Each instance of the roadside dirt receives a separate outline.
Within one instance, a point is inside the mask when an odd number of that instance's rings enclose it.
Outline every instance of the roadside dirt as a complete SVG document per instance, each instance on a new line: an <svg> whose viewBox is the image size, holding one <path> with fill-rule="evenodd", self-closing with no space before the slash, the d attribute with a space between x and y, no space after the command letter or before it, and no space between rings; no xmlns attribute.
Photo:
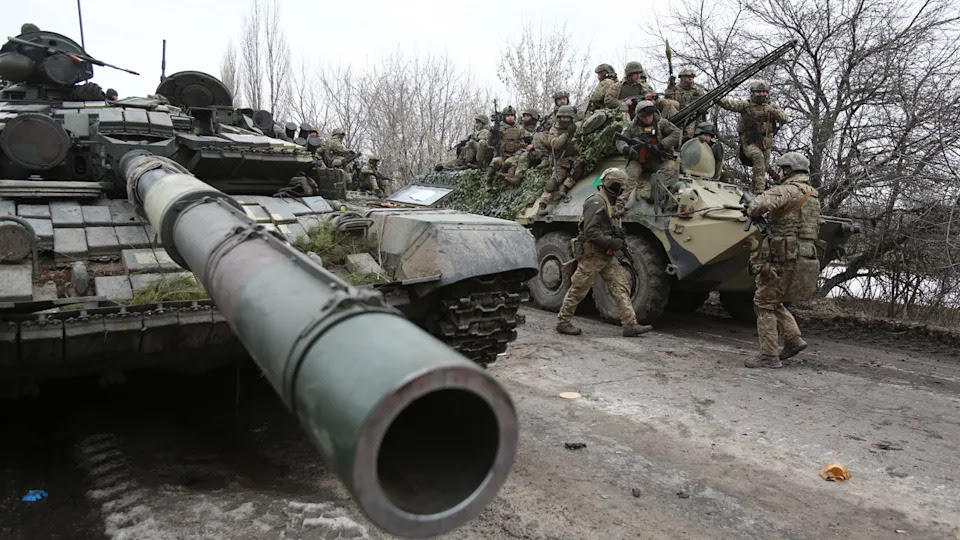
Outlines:
<svg viewBox="0 0 960 540"><path fill-rule="evenodd" d="M873 329L837 338L835 329L809 328L810 346L791 367L774 371L743 369L742 360L757 350L753 327L704 313L667 318L642 339L626 339L617 327L578 317L582 337L555 335L555 314L524 308L526 322L516 343L489 369L513 395L521 423L520 448L511 476L497 498L478 518L444 538L608 539L613 538L941 538L960 537L960 472L960 362L936 340L908 339ZM187 381L174 377L133 380L124 388L91 401L79 383L43 393L37 403L3 406L5 441L22 441L1 446L0 538L388 538L367 522L276 399L260 384L244 386L244 406L235 410L231 376ZM816 474L830 460L846 464L854 478L842 484L827 483ZM49 487L50 499L40 503L20 503L23 492ZM566 390L583 394L573 401L557 397Z"/></svg>

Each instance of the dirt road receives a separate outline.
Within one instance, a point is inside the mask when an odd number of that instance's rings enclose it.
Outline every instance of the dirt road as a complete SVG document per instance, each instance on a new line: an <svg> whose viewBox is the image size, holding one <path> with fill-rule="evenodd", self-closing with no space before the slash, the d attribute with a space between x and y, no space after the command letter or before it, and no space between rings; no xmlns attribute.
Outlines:
<svg viewBox="0 0 960 540"><path fill-rule="evenodd" d="M843 339L831 339L823 329L807 334L811 345L796 366L774 371L744 369L741 360L756 350L753 328L726 319L699 314L667 319L643 339L620 338L618 327L578 318L585 335L572 338L553 334L554 315L527 308L519 339L490 370L513 395L521 422L520 451L511 476L498 498L479 517L447 538L960 538L960 359L938 345L898 341L897 336L843 331ZM7 410L4 431L19 443L2 445L0 538L62 537L67 538L384 538L361 515L274 398L255 389L239 413L232 408L232 384L153 379L145 386L137 382L95 403L77 401L75 386L29 407ZM839 461L851 469L853 480L840 484L825 482L816 473L827 461ZM21 503L18 498L29 489L48 489L51 497L40 503ZM562 391L581 392L580 400L558 398ZM581 449L567 449L564 443L586 443Z"/></svg>

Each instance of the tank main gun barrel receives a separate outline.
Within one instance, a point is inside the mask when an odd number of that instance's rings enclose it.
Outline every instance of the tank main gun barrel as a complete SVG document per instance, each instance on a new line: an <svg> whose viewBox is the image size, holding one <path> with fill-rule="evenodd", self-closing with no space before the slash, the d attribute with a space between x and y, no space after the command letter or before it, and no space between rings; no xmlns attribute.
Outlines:
<svg viewBox="0 0 960 540"><path fill-rule="evenodd" d="M121 157L120 168L131 201L144 211L173 260L192 271L216 303L218 309L331 468L336 471L370 520L390 533L405 536L430 536L448 531L475 517L498 492L508 474L517 448L516 412L507 393L490 375L386 306L381 294L353 288L247 216L235 200L198 179L170 160L135 149Z"/></svg>

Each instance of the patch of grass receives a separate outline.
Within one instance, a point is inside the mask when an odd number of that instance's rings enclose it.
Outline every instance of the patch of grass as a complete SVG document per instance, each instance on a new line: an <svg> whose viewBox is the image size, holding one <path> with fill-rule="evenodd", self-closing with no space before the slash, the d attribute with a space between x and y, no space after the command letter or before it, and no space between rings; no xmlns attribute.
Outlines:
<svg viewBox="0 0 960 540"><path fill-rule="evenodd" d="M132 305L153 304L166 301L203 300L209 298L208 294L192 275L180 275L161 278L148 286L135 291L132 300L128 303Z"/></svg>
<svg viewBox="0 0 960 540"><path fill-rule="evenodd" d="M324 221L318 225L310 228L307 232L307 236L298 238L294 245L298 249L304 252L313 252L320 256L325 266L344 264L346 256L353 253L364 253L368 251L365 238L361 235L340 231L335 224L330 221Z"/></svg>
<svg viewBox="0 0 960 540"><path fill-rule="evenodd" d="M387 277L381 274L367 274L355 272L348 276L347 280L351 285L356 286L374 285L380 283L386 283L390 281Z"/></svg>

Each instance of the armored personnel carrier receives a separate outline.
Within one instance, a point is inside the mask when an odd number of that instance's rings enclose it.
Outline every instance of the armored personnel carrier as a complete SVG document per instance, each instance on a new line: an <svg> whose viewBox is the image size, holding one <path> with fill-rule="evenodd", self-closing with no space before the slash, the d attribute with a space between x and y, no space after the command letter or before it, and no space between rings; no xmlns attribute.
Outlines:
<svg viewBox="0 0 960 540"><path fill-rule="evenodd" d="M336 183L343 171L321 168L312 155L318 141L295 141L296 126L277 124L269 112L234 108L230 93L217 78L198 72L179 72L163 79L154 95L110 101L92 80L94 65L102 65L66 35L37 30L11 38L0 50L0 141L0 381L14 386L49 377L118 372L147 366L201 371L230 361L244 351L206 291L167 250L166 239L129 200L127 183L118 170L121 157L134 149L171 160L189 174L236 201L240 211L279 238L305 248L316 247L319 229L341 250L336 260L323 261L328 270L383 293L388 303L424 329L478 363L489 363L515 338L522 283L536 272L534 238L515 222L449 210L419 209L338 199L345 191ZM370 327L370 337L381 338L378 328Z"/></svg>
<svg viewBox="0 0 960 540"><path fill-rule="evenodd" d="M627 234L628 257L623 261L631 276L631 296L639 321L647 323L655 321L665 309L690 312L700 306L712 291L718 291L722 305L736 318L752 319L754 280L749 273L748 256L762 235L758 227L746 227L743 200L746 192L738 185L719 179L711 150L698 148L696 138L677 155L681 181L671 187L656 181L652 203L641 199L629 209L622 221ZM527 283L533 301L542 308L558 312L568 288L562 278L561 266L573 258L569 242L577 235L584 200L596 191L601 172L610 167L625 168L625 160L614 146L614 137L624 126L619 112L602 110L583 123L595 123L588 135L581 130L576 136L587 172L558 204L548 207L546 215L537 215L535 202L549 173L546 168L528 171L520 188L497 187L490 195L480 190L480 173L473 171L454 171L428 174L417 180L429 185L457 185L462 195L446 199L447 206L514 219L530 229L536 238L538 274ZM670 118L678 127L694 122L722 97L793 48L793 41L766 55ZM823 216L820 231L820 259L822 266L838 257L845 242L858 229L852 220ZM619 320L618 308L599 275L591 293L599 313L612 323Z"/></svg>

